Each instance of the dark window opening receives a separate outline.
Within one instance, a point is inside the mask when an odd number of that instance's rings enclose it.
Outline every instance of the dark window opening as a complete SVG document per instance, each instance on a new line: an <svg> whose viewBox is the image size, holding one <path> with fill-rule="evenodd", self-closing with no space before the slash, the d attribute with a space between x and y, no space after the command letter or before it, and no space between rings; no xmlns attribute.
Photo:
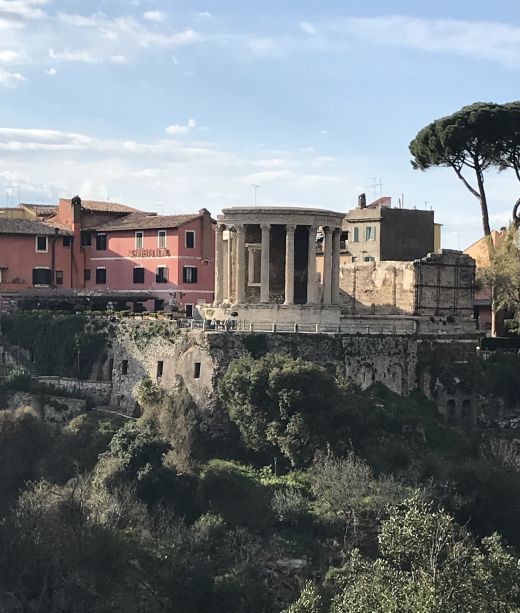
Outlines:
<svg viewBox="0 0 520 613"><path fill-rule="evenodd" d="M37 251L46 252L47 250L47 236L37 236L36 243L36 249Z"/></svg>
<svg viewBox="0 0 520 613"><path fill-rule="evenodd" d="M105 268L99 268L97 269L96 270L96 284L106 284L107 277L107 273Z"/></svg>
<svg viewBox="0 0 520 613"><path fill-rule="evenodd" d="M105 234L97 234L96 239L96 250L101 251L103 251L107 249L107 235Z"/></svg>
<svg viewBox="0 0 520 613"><path fill-rule="evenodd" d="M183 269L183 282L188 283L197 283L197 268L192 266L184 266Z"/></svg>
<svg viewBox="0 0 520 613"><path fill-rule="evenodd" d="M195 246L195 232L193 231L186 231L185 240L185 244L186 248L194 248Z"/></svg>
<svg viewBox="0 0 520 613"><path fill-rule="evenodd" d="M63 246L66 247L70 247L72 244L72 237L70 236L64 236L63 239Z"/></svg>
<svg viewBox="0 0 520 613"><path fill-rule="evenodd" d="M142 284L145 280L145 273L144 268L140 267L135 267L133 270L133 282Z"/></svg>
<svg viewBox="0 0 520 613"><path fill-rule="evenodd" d="M121 374L123 375L127 375L128 373L128 360L122 360L121 365Z"/></svg>
<svg viewBox="0 0 520 613"><path fill-rule="evenodd" d="M195 362L194 367L194 378L196 379L200 378L201 370L201 363L199 362Z"/></svg>
<svg viewBox="0 0 520 613"><path fill-rule="evenodd" d="M56 285L63 285L64 278L64 274L63 271L56 271L55 275L56 277Z"/></svg>
<svg viewBox="0 0 520 613"><path fill-rule="evenodd" d="M35 268L32 275L33 285L38 286L50 286L52 278L52 274L50 269L39 268Z"/></svg>
<svg viewBox="0 0 520 613"><path fill-rule="evenodd" d="M193 316L193 305L191 304L187 304L185 305L186 317L188 318L192 318Z"/></svg>
<svg viewBox="0 0 520 613"><path fill-rule="evenodd" d="M91 244L91 234L88 232L82 232L81 235L81 245L84 246L90 246Z"/></svg>
<svg viewBox="0 0 520 613"><path fill-rule="evenodd" d="M163 266L157 268L156 273L156 282L159 283L166 283L168 280L168 268Z"/></svg>
<svg viewBox="0 0 520 613"><path fill-rule="evenodd" d="M163 361L158 361L157 364L157 378L161 378L163 375L164 365Z"/></svg>
<svg viewBox="0 0 520 613"><path fill-rule="evenodd" d="M84 280L86 281L90 281L91 279L91 273L90 269L84 269Z"/></svg>

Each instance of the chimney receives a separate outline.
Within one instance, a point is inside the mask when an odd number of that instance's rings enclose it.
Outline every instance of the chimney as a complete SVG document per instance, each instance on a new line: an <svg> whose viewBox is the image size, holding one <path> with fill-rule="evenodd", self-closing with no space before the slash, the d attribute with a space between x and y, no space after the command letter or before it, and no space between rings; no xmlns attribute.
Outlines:
<svg viewBox="0 0 520 613"><path fill-rule="evenodd" d="M358 196L358 207L359 209L363 209L366 208L366 195L367 194L363 193Z"/></svg>
<svg viewBox="0 0 520 613"><path fill-rule="evenodd" d="M76 196L71 199L72 219L73 224L79 224L81 220L81 200L79 196Z"/></svg>

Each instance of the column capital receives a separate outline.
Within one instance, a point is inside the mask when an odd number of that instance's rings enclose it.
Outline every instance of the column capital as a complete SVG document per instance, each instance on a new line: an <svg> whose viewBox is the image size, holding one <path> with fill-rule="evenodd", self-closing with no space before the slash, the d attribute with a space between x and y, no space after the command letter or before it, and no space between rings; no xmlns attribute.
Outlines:
<svg viewBox="0 0 520 613"><path fill-rule="evenodd" d="M286 224L285 226L286 232L291 232L291 233L295 231L297 226L295 225L297 224Z"/></svg>
<svg viewBox="0 0 520 613"><path fill-rule="evenodd" d="M326 235L330 234L333 229L331 226L324 226L322 227L325 234Z"/></svg>
<svg viewBox="0 0 520 613"><path fill-rule="evenodd" d="M319 225L317 224L313 224L309 225L309 232L312 233L312 232L317 233L318 229L319 229Z"/></svg>
<svg viewBox="0 0 520 613"><path fill-rule="evenodd" d="M223 223L217 223L215 227L215 231L220 233L221 232L222 232L226 229L226 225Z"/></svg>
<svg viewBox="0 0 520 613"><path fill-rule="evenodd" d="M234 224L235 230L237 234L239 234L245 231L245 224Z"/></svg>
<svg viewBox="0 0 520 613"><path fill-rule="evenodd" d="M260 227L262 231L267 231L271 229L271 224L269 223L262 223L261 222Z"/></svg>

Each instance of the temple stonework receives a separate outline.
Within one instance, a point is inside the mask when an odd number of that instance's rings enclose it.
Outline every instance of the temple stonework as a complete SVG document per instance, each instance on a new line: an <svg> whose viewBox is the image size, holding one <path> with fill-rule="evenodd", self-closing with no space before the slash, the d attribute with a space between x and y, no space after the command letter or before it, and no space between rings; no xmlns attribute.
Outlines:
<svg viewBox="0 0 520 613"><path fill-rule="evenodd" d="M214 318L225 318L225 312L238 312L240 319L253 322L340 322L339 265L341 226L344 214L320 209L271 207L245 208L238 207L223 210L223 214L217 218L216 237L216 264ZM323 234L324 273L320 276L316 270L316 247L318 231ZM212 315L205 308L206 316Z"/></svg>

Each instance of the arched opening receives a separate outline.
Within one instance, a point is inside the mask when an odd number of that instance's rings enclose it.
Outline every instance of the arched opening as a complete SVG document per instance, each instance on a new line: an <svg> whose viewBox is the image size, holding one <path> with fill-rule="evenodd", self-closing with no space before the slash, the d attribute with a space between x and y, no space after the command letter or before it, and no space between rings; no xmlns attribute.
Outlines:
<svg viewBox="0 0 520 613"><path fill-rule="evenodd" d="M473 425L473 410L469 399L464 399L462 403L462 418L464 425L469 427Z"/></svg>
<svg viewBox="0 0 520 613"><path fill-rule="evenodd" d="M452 398L447 401L446 410L446 420L449 422L454 422L456 419L456 404L455 400Z"/></svg>

